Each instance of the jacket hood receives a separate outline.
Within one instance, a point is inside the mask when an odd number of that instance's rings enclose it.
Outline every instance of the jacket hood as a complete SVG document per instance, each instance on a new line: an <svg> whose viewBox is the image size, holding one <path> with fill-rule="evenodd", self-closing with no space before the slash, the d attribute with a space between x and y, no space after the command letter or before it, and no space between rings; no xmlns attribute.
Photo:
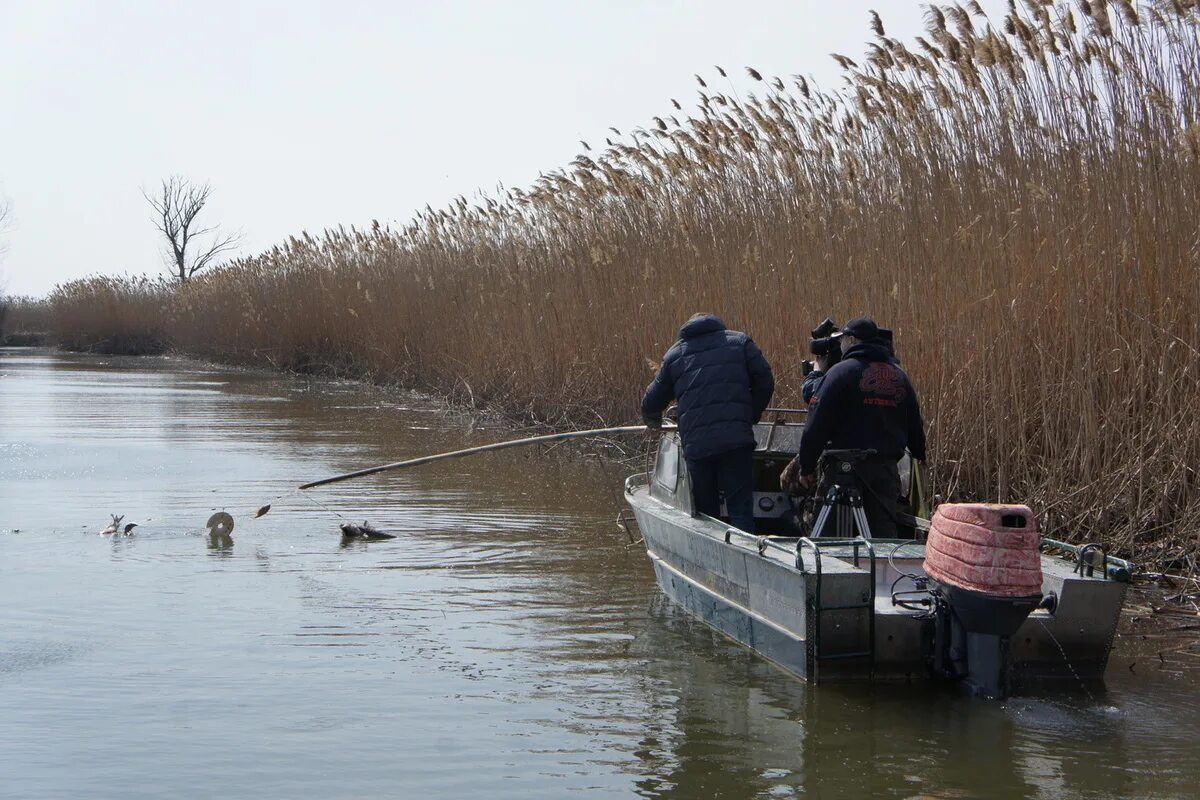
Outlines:
<svg viewBox="0 0 1200 800"><path fill-rule="evenodd" d="M680 339L687 339L714 332L726 330L725 324L716 316L709 314L696 314L681 327L679 334Z"/></svg>
<svg viewBox="0 0 1200 800"><path fill-rule="evenodd" d="M875 342L861 342L853 346L843 354L843 359L854 358L871 362L878 361L894 361L894 356L886 344Z"/></svg>

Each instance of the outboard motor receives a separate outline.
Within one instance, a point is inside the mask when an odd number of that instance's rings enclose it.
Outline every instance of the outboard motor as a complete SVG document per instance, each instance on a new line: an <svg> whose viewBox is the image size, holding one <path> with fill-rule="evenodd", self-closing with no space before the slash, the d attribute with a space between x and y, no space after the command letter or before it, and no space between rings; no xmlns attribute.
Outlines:
<svg viewBox="0 0 1200 800"><path fill-rule="evenodd" d="M1033 610L1043 604L1041 563L1037 527L1032 511L1027 506L987 504L943 504L935 511L927 542L924 566L934 603L934 637L933 666L936 673L961 681L971 693L992 698L1006 697L1009 691L1009 641Z"/></svg>

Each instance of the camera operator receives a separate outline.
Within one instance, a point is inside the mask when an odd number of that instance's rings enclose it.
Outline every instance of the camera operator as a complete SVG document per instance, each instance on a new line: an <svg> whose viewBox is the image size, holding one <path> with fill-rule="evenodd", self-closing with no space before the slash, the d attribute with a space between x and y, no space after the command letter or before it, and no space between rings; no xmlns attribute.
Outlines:
<svg viewBox="0 0 1200 800"><path fill-rule="evenodd" d="M832 318L827 318L810 332L809 350L814 359L802 362L802 370L804 377L802 388L802 399L806 405L812 405L828 370L841 359L840 343L835 335L838 327Z"/></svg>
<svg viewBox="0 0 1200 800"><path fill-rule="evenodd" d="M861 486L866 517L873 537L888 538L896 536L896 501L901 491L897 463L907 449L916 460L925 460L925 436L917 398L907 375L898 365L889 343L872 319L862 317L851 320L832 337L840 339L842 359L826 373L810 408L797 455L781 474L781 487L792 494L815 485L818 460L825 449L852 449L875 450L876 454L854 465Z"/></svg>
<svg viewBox="0 0 1200 800"><path fill-rule="evenodd" d="M819 390L828 371L840 356L840 351L828 352L817 352L818 349L822 349L817 340L811 340L810 345L810 352L813 356L812 362L804 362L813 365L811 369L807 371L802 386L802 397L806 405L811 405L815 403L815 396ZM836 349L836 340L833 345Z"/></svg>

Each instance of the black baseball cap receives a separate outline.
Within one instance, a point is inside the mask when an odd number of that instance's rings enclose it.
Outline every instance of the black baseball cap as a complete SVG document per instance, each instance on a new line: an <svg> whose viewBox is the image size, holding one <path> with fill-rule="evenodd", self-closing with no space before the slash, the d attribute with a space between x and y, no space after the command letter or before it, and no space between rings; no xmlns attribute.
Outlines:
<svg viewBox="0 0 1200 800"><path fill-rule="evenodd" d="M849 321L837 332L830 336L837 337L844 335L851 335L861 341L869 341L873 340L879 336L880 330L874 321L868 317L858 317Z"/></svg>

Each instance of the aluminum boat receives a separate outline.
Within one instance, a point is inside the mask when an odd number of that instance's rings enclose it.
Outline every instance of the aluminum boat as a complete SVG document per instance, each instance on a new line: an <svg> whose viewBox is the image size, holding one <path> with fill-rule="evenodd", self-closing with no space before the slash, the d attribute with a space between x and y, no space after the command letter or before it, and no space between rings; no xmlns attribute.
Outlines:
<svg viewBox="0 0 1200 800"><path fill-rule="evenodd" d="M757 531L750 533L694 511L690 480L676 430L662 433L652 471L628 477L624 490L663 592L687 611L798 677L813 682L860 679L886 680L943 679L979 696L1000 697L1042 681L1099 682L1105 671L1129 578L1130 565L1094 545L1079 546L1043 539L1041 594L1032 598L997 598L939 585L924 573L926 521L908 515L910 539L813 537L779 487L779 473L797 451L803 425L780 414L775 421L756 425L754 499ZM909 463L900 462L902 483L908 482Z"/></svg>

